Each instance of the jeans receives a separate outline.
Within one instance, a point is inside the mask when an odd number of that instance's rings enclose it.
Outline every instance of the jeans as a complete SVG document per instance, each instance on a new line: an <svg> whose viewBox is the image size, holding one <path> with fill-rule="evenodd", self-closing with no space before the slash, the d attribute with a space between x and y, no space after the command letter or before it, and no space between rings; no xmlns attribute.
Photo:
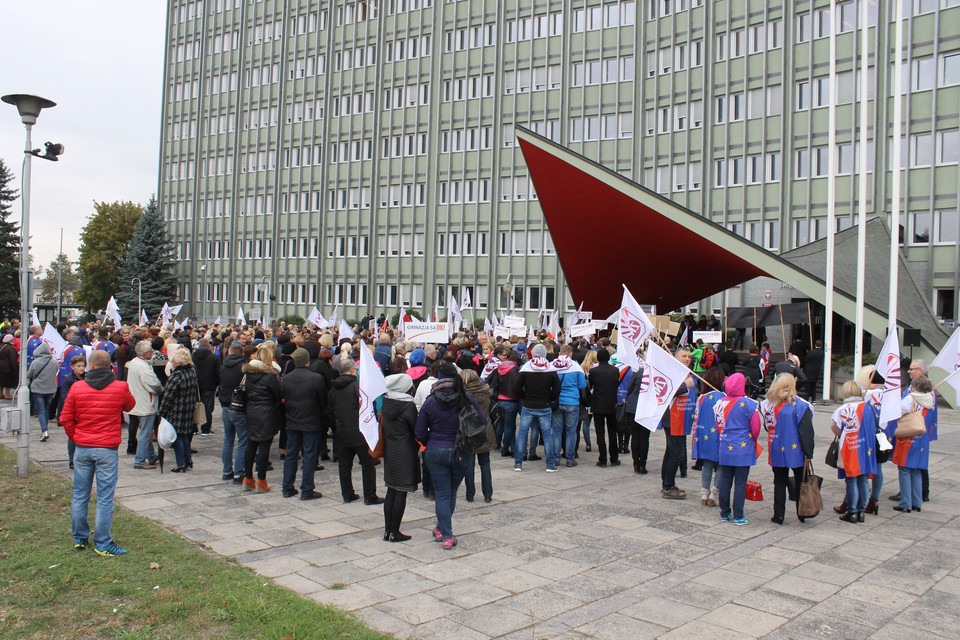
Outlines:
<svg viewBox="0 0 960 640"><path fill-rule="evenodd" d="M610 461L615 463L619 458L619 454L616 417L613 413L609 414L593 413L594 418L597 444L600 463L606 463L608 451ZM605 432L609 439L609 449L606 443Z"/></svg>
<svg viewBox="0 0 960 640"><path fill-rule="evenodd" d="M343 500L349 500L355 495L352 477L353 459L357 457L361 466L362 485L364 500L368 502L376 499L376 471L373 459L369 454L369 450L366 445L353 447L340 444L339 449L339 478Z"/></svg>
<svg viewBox="0 0 960 640"><path fill-rule="evenodd" d="M634 421L630 424L631 434L631 454L634 464L635 470L646 467L649 450L649 446L650 430Z"/></svg>
<svg viewBox="0 0 960 640"><path fill-rule="evenodd" d="M501 439L501 444L502 448L508 449L514 445L517 427L517 418L519 411L519 402L514 400L500 400L499 402L503 412L502 419L503 429Z"/></svg>
<svg viewBox="0 0 960 640"><path fill-rule="evenodd" d="M794 491L788 497L788 479L791 469L786 467L773 467L774 479L774 517L782 521L785 514L785 503L788 498L791 501L797 502L797 509L799 506L799 491L803 481L804 467L792 468L794 480Z"/></svg>
<svg viewBox="0 0 960 640"><path fill-rule="evenodd" d="M88 520L88 508L93 481L96 477L97 494L94 537L93 541L95 545L105 546L113 542L111 531L114 508L114 494L118 478L118 453L116 449L89 447L78 447L74 455L74 486L71 513L73 535L75 539L87 539L91 536Z"/></svg>
<svg viewBox="0 0 960 640"><path fill-rule="evenodd" d="M216 396L216 390L200 391L200 397L205 409L206 421L200 428L201 433L211 433L212 419Z"/></svg>
<svg viewBox="0 0 960 640"><path fill-rule="evenodd" d="M139 416L139 431L137 437L137 449L134 464L139 465L146 464L156 456L152 439L154 428L157 418L156 413L151 415ZM132 421L135 416L130 416Z"/></svg>
<svg viewBox="0 0 960 640"><path fill-rule="evenodd" d="M884 479L882 468L882 464L878 463L877 466L877 470L871 483L870 499L879 499Z"/></svg>
<svg viewBox="0 0 960 640"><path fill-rule="evenodd" d="M867 474L862 474L858 476L845 478L847 509L848 513L861 513L865 511L869 486L868 478Z"/></svg>
<svg viewBox="0 0 960 640"><path fill-rule="evenodd" d="M222 408L222 420L224 433L223 437L222 460L222 474L233 474L236 479L243 476L245 452L247 444L246 421L246 414L238 413ZM236 437L236 452L234 457L234 441Z"/></svg>
<svg viewBox="0 0 960 640"><path fill-rule="evenodd" d="M521 411L520 426L516 436L514 455L516 467L522 465L523 458L527 453L527 443L528 433L532 432L534 427L539 426L539 430L543 432L545 437L544 445L547 469L555 465L557 453L554 447L554 442L551 432L552 411L548 408L542 409L534 409L523 407ZM531 448L531 455L535 452L536 439Z"/></svg>
<svg viewBox="0 0 960 640"><path fill-rule="evenodd" d="M718 463L714 461L705 459L699 459L702 464L701 479L701 487L703 491L709 493L713 487L718 486L719 478Z"/></svg>
<svg viewBox="0 0 960 640"><path fill-rule="evenodd" d="M177 467L187 467L192 461L190 439L189 435L178 433L173 445Z"/></svg>
<svg viewBox="0 0 960 640"><path fill-rule="evenodd" d="M588 412L587 412L582 420L580 425L583 439L586 445L587 446L591 446L590 433L590 424L592 420L593 414Z"/></svg>
<svg viewBox="0 0 960 640"><path fill-rule="evenodd" d="M284 492L293 492L296 478L299 454L302 448L303 456L303 470L300 488L301 495L309 495L315 488L314 478L319 454L320 432L312 432L287 430L287 447L283 470L282 488Z"/></svg>
<svg viewBox="0 0 960 640"><path fill-rule="evenodd" d="M435 495L435 511L438 522L437 526L443 539L453 538L452 525L452 517L456 504L456 497L460 484L469 468L469 455L461 453L450 447L440 449L426 449L425 458L433 480Z"/></svg>
<svg viewBox="0 0 960 640"><path fill-rule="evenodd" d="M481 477L481 491L485 499L491 498L493 490L492 483L492 477L490 463L490 453L486 452L470 456L469 469L465 474L464 479L466 490L466 496L469 502L476 496L475 479L475 467L477 462L479 462Z"/></svg>
<svg viewBox="0 0 960 640"><path fill-rule="evenodd" d="M663 459L661 472L663 489L666 491L674 487L677 473L684 465L686 454L686 443L685 436L681 435L673 436L668 431L664 431L666 438L666 446Z"/></svg>
<svg viewBox="0 0 960 640"><path fill-rule="evenodd" d="M552 414L552 430L554 442L553 447L555 453L562 449L568 462L574 460L576 453L577 428L579 417L579 404L567 405L561 404Z"/></svg>
<svg viewBox="0 0 960 640"><path fill-rule="evenodd" d="M923 503L922 498L922 478L921 469L917 469L902 467L898 467L899 473L900 497L899 506L905 509L914 509L921 508Z"/></svg>
<svg viewBox="0 0 960 640"><path fill-rule="evenodd" d="M39 421L42 433L46 433L48 429L48 421L50 416L54 394L47 394L31 393L31 397L38 416Z"/></svg>
<svg viewBox="0 0 960 640"><path fill-rule="evenodd" d="M750 471L750 466L742 466L720 465L718 470L719 502L721 517L727 517L731 514L730 492L733 485L733 501L732 510L734 519L741 519L745 516L743 512L746 493L745 487Z"/></svg>
<svg viewBox="0 0 960 640"><path fill-rule="evenodd" d="M67 448L68 456L70 464L73 464L75 452L77 447L73 441L68 438Z"/></svg>

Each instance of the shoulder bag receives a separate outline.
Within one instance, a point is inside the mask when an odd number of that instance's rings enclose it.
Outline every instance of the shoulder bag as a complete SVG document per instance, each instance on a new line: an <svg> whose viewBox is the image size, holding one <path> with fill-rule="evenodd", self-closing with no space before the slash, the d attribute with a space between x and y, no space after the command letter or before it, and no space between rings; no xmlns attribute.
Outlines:
<svg viewBox="0 0 960 640"><path fill-rule="evenodd" d="M839 462L839 441L840 437L838 434L828 448L825 459L825 464L837 470Z"/></svg>
<svg viewBox="0 0 960 640"><path fill-rule="evenodd" d="M895 434L895 438L909 438L919 436L926 433L926 427L923 415L921 411L914 411L903 415L898 419Z"/></svg>
<svg viewBox="0 0 960 640"><path fill-rule="evenodd" d="M800 488L797 511L798 516L806 518L815 517L823 507L823 503L820 491L820 486L822 482L822 478L816 476L812 465L812 461L806 460L804 469L804 473Z"/></svg>
<svg viewBox="0 0 960 640"><path fill-rule="evenodd" d="M193 413L193 423L196 425L201 425L206 423L207 419L205 406L201 400L199 389L197 386L197 396L198 400L196 401Z"/></svg>
<svg viewBox="0 0 960 640"><path fill-rule="evenodd" d="M229 411L236 413L246 413L247 397L245 386L246 378L244 373L240 382L239 386L234 389L231 395L231 399L229 407Z"/></svg>

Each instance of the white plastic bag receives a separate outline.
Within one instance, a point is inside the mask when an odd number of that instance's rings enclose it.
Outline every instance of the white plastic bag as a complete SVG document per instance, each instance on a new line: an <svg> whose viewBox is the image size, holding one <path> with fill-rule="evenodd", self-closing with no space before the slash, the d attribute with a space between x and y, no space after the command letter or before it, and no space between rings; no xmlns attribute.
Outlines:
<svg viewBox="0 0 960 640"><path fill-rule="evenodd" d="M157 432L157 439L159 446L165 449L170 449L177 438L177 432L171 423L165 419L161 418L159 424Z"/></svg>

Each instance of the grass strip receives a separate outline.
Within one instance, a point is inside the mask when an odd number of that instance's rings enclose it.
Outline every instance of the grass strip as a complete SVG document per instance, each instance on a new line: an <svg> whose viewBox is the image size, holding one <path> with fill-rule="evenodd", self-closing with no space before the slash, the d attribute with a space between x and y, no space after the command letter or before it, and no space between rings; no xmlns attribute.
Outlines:
<svg viewBox="0 0 960 640"><path fill-rule="evenodd" d="M284 640L349 638L356 640L386 639L343 611L313 602L275 584L232 559L218 556L148 520L117 506L112 528L116 542L129 551L123 557L100 557L89 547L81 553L74 550L70 530L72 482L33 464L28 478L13 478L14 451L0 445L0 638L47 639L113 638L118 639L273 639ZM95 503L91 499L89 519L93 526Z"/></svg>

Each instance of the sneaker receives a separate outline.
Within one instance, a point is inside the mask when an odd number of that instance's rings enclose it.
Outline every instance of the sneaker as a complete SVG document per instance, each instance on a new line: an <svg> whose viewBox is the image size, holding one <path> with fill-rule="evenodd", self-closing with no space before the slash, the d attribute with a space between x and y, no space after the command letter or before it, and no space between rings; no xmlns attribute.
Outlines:
<svg viewBox="0 0 960 640"><path fill-rule="evenodd" d="M514 471L517 472L521 472L522 470L522 465L518 465L520 464L514 466Z"/></svg>
<svg viewBox="0 0 960 640"><path fill-rule="evenodd" d="M554 466L552 467L550 467L546 468L546 472L549 473L553 473L558 471L558 467Z"/></svg>
<svg viewBox="0 0 960 640"><path fill-rule="evenodd" d="M101 556L107 556L109 557L123 555L127 553L127 550L120 547L114 543L111 543L107 545L96 545L95 548L96 553Z"/></svg>
<svg viewBox="0 0 960 640"><path fill-rule="evenodd" d="M442 540L442 546L444 550L449 550L456 546L457 542L455 537L450 537Z"/></svg>
<svg viewBox="0 0 960 640"><path fill-rule="evenodd" d="M733 524L737 526L741 526L749 524L749 519L745 517L741 518L738 518L733 520Z"/></svg>
<svg viewBox="0 0 960 640"><path fill-rule="evenodd" d="M85 550L88 544L88 538L76 538L74 542L74 549L77 551L81 551Z"/></svg>
<svg viewBox="0 0 960 640"><path fill-rule="evenodd" d="M441 533L437 527L435 527L433 531L433 535L435 543L436 542L440 542L444 539Z"/></svg>
<svg viewBox="0 0 960 640"><path fill-rule="evenodd" d="M576 460L569 460L571 461L567 461L565 466L568 467L576 467L578 464Z"/></svg>
<svg viewBox="0 0 960 640"><path fill-rule="evenodd" d="M205 431L207 432L201 431L200 434L202 436L210 436L214 435L214 433L211 429L211 431Z"/></svg>
<svg viewBox="0 0 960 640"><path fill-rule="evenodd" d="M42 442L46 442L49 438L48 432L47 431L43 431L40 440Z"/></svg>
<svg viewBox="0 0 960 640"><path fill-rule="evenodd" d="M668 499L677 500L681 500L686 498L686 494L681 490L675 486L668 490L663 490L661 494L663 498Z"/></svg>
<svg viewBox="0 0 960 640"><path fill-rule="evenodd" d="M538 461L542 459L541 457L535 454L530 454L526 459L530 461Z"/></svg>
<svg viewBox="0 0 960 640"><path fill-rule="evenodd" d="M222 474L221 479L222 481L226 481L233 480L234 476L232 472L230 473L226 473Z"/></svg>
<svg viewBox="0 0 960 640"><path fill-rule="evenodd" d="M730 522L732 519L732 514L729 514L725 516L721 515L720 520L723 522Z"/></svg>
<svg viewBox="0 0 960 640"><path fill-rule="evenodd" d="M144 470L156 469L156 465L150 464L138 464L140 465L135 464L133 469Z"/></svg>

